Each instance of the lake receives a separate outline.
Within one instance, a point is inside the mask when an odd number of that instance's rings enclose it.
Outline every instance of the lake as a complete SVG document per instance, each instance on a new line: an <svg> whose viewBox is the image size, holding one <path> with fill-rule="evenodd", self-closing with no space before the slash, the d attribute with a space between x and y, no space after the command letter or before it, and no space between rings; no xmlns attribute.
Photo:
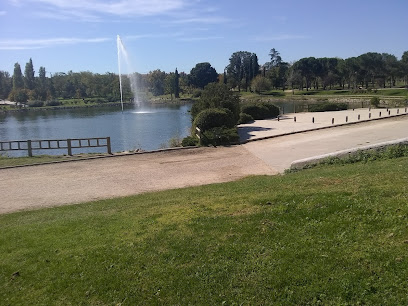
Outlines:
<svg viewBox="0 0 408 306"><path fill-rule="evenodd" d="M191 103L179 105L159 104L145 103L141 106L127 107L122 113L120 107L92 108L81 108L65 110L37 110L22 112L0 114L0 141L15 140L61 139L76 138L111 137L112 152L116 152L140 149L148 151L168 147L169 140L174 137L182 138L190 135L191 119L189 111L191 107ZM35 150L33 155L48 154L52 155L59 154L67 154L66 150ZM106 152L106 148L92 148L90 152L85 149L77 149L72 153L101 152ZM27 151L7 151L8 156L27 156Z"/></svg>

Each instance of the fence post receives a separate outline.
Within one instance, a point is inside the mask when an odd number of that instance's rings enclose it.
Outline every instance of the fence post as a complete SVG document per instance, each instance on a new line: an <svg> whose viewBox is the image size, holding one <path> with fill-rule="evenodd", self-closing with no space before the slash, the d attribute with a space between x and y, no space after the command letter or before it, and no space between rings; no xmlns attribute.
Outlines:
<svg viewBox="0 0 408 306"><path fill-rule="evenodd" d="M199 139L199 145L203 144L202 143L201 135L201 131L199 127L196 127L196 133L197 131L196 135Z"/></svg>
<svg viewBox="0 0 408 306"><path fill-rule="evenodd" d="M71 156L72 156L72 148L71 139L67 139L67 145L68 155Z"/></svg>
<svg viewBox="0 0 408 306"><path fill-rule="evenodd" d="M110 137L105 138L107 139L107 152L108 154L112 154L111 149L111 141Z"/></svg>
<svg viewBox="0 0 408 306"><path fill-rule="evenodd" d="M30 157L34 156L32 154L32 145L31 140L27 140L27 144L28 156Z"/></svg>

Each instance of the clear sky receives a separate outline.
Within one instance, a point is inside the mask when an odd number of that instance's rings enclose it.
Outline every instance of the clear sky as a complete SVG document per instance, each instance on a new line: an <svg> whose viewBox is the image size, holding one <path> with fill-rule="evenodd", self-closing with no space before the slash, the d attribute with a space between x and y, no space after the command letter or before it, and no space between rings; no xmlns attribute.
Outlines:
<svg viewBox="0 0 408 306"><path fill-rule="evenodd" d="M198 62L209 62L220 74L227 64L232 53L238 51L249 51L257 54L261 65L269 60L268 54L271 48L277 49L281 54L283 60L289 62L305 57L335 57L346 58L369 52L391 53L400 58L403 52L408 50L408 0L308 0L105 0L0 0L0 70L13 72L14 63L19 62L23 71L27 61L32 58L37 76L39 66L44 66L48 72L89 71L96 73L117 72L116 36L120 34L136 72L145 73L157 69L169 72L177 69L188 73Z"/></svg>

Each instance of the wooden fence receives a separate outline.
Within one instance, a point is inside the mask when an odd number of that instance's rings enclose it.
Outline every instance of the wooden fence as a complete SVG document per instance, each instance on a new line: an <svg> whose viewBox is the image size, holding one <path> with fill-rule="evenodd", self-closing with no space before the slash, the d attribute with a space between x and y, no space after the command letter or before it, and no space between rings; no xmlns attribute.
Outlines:
<svg viewBox="0 0 408 306"><path fill-rule="evenodd" d="M111 144L110 137L104 137L102 138L88 138L78 139L38 140L14 141L0 141L0 152L5 151L11 151L24 150L28 151L28 156L32 157L34 150L65 149L66 149L68 155L72 156L72 150L80 148L88 148L107 147L107 154L112 154L111 149Z"/></svg>

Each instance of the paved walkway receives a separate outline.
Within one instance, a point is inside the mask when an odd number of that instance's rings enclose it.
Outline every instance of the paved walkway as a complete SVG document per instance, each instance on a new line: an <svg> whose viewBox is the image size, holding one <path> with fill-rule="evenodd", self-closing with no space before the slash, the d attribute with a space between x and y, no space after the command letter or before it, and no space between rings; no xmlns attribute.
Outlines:
<svg viewBox="0 0 408 306"><path fill-rule="evenodd" d="M61 205L136 194L145 192L231 181L250 175L268 175L280 173L296 160L359 146L408 137L408 115L386 119L290 135L259 141L248 142L244 145L229 147L189 149L123 156L55 164L7 169L0 169L0 214L19 210ZM252 130L260 126L260 121L255 121ZM302 120L298 120L297 128L303 127ZM262 122L267 126L272 120ZM303 115L295 114L299 119ZM268 130L275 132L276 128ZM342 114L330 114L338 116Z"/></svg>
<svg viewBox="0 0 408 306"><path fill-rule="evenodd" d="M240 125L239 131L241 142L256 140L265 138L310 130L335 126L341 126L346 124L369 121L382 118L393 117L404 114L408 114L408 107L402 107L404 108L376 109L367 109L369 108L330 112L302 113L292 113L282 115L279 120L275 119L271 120L258 120L252 123Z"/></svg>

